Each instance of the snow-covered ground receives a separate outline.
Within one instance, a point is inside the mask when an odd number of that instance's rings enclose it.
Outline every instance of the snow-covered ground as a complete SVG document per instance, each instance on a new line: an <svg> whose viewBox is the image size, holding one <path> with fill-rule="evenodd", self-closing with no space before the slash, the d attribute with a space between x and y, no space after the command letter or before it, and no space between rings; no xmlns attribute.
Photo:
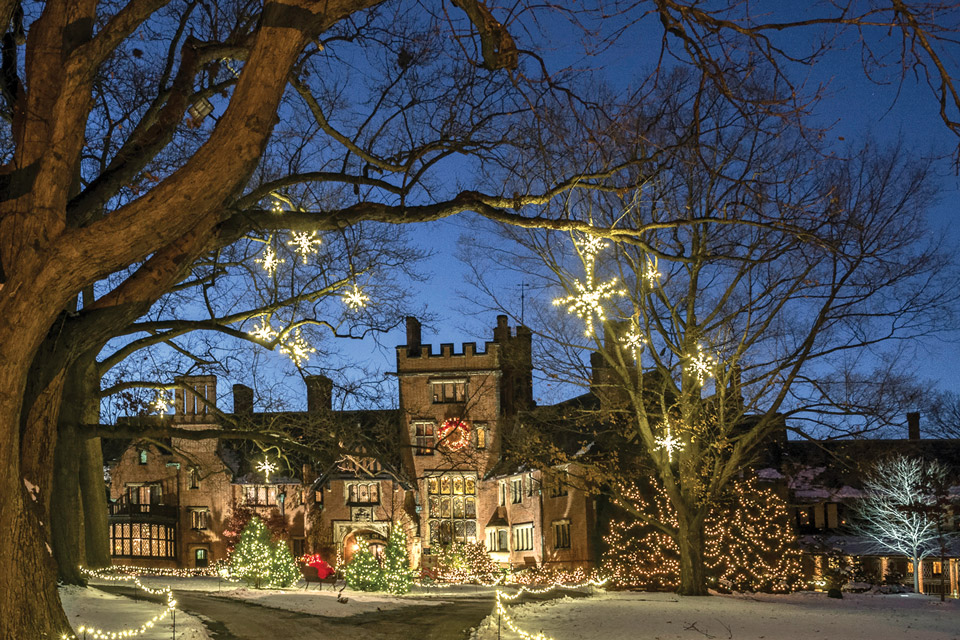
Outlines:
<svg viewBox="0 0 960 640"><path fill-rule="evenodd" d="M79 638L85 637L79 631L81 625L101 630L108 634L138 627L163 611L165 606L159 604L136 600L104 592L94 587L61 586L59 592L64 609ZM177 640L206 640L210 638L203 624L195 617L178 610L175 619ZM143 640L165 640L173 638L173 616L169 615L145 633L136 637Z"/></svg>
<svg viewBox="0 0 960 640"><path fill-rule="evenodd" d="M585 598L563 598L551 601L507 606L508 614L521 630L535 635L540 632L557 640L595 639L612 640L695 640L707 638L741 640L960 640L960 601L950 600L941 604L938 599L926 596L846 594L842 600L830 599L821 593L802 593L775 596L762 594L697 598L681 598L672 594L612 592ZM473 634L474 640L493 640L497 638L497 615L490 615ZM509 640L520 637L502 623L501 638Z"/></svg>
<svg viewBox="0 0 960 640"><path fill-rule="evenodd" d="M375 611L383 611L416 605L438 605L451 604L450 600L444 598L455 598L459 595L478 595L461 589L451 589L449 593L440 593L441 590L432 590L428 593L413 593L402 596L395 596L379 593L365 593L346 589L342 592L331 590L328 584L322 590L317 590L315 585L308 592L302 589L274 590L263 590L240 588L222 592L218 595L242 600L264 606L314 615L337 617L350 616ZM339 601L338 596L345 598L346 602ZM491 591L484 594L488 597L492 595Z"/></svg>

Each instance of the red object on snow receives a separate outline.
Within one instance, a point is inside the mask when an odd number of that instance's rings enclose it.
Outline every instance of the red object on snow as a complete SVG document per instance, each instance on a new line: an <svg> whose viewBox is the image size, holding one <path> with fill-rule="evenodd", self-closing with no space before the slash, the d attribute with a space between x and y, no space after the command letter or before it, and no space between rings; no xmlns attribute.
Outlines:
<svg viewBox="0 0 960 640"><path fill-rule="evenodd" d="M335 572L333 568L326 562L322 558L319 554L315 554L306 558L306 565L315 568L320 579L324 579L334 574Z"/></svg>

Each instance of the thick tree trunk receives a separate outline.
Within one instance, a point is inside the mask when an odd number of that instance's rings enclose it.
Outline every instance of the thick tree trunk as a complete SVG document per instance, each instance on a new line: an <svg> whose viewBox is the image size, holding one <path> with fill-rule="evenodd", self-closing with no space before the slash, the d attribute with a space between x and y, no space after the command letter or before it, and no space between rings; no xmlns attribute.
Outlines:
<svg viewBox="0 0 960 640"><path fill-rule="evenodd" d="M101 446L101 438L87 438L81 445L79 450L81 455L80 468L80 486L84 519L85 551L86 563L89 568L101 568L111 565L109 530L103 458Z"/></svg>
<svg viewBox="0 0 960 640"><path fill-rule="evenodd" d="M708 595L704 559L704 527L702 518L694 517L684 514L678 518L678 545L680 552L680 585L677 591L679 595L696 596Z"/></svg>
<svg viewBox="0 0 960 640"><path fill-rule="evenodd" d="M86 566L84 527L84 515L80 496L79 479L80 458L78 452L80 443L78 439L75 424L71 421L60 420L55 460L55 471L51 504L51 532L53 555L58 567L58 576L63 583L82 585L87 584L79 566Z"/></svg>
<svg viewBox="0 0 960 640"><path fill-rule="evenodd" d="M100 437L83 439L78 449L80 455L79 480L82 502L85 540L84 545L87 566L91 568L102 568L110 565L109 530L103 458ZM100 416L100 374L96 361L97 350L86 353L75 366L76 375L81 387L79 402L82 406L79 418L81 424L98 424Z"/></svg>

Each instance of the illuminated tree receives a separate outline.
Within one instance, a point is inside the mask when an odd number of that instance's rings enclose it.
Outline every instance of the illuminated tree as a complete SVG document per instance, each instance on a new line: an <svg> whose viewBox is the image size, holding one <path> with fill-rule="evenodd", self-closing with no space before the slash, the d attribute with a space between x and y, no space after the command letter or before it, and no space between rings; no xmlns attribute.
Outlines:
<svg viewBox="0 0 960 640"><path fill-rule="evenodd" d="M682 595L706 595L706 516L732 480L790 428L815 438L826 432L863 435L887 423L883 382L897 377L904 340L949 327L958 296L952 257L927 234L924 215L934 196L932 164L897 147L882 149L872 145L842 151L843 159L804 143L797 132L764 112L735 111L716 101L694 113L696 78L677 75L675 91L662 97L669 116L651 121L641 112L635 125L659 140L651 144L643 136L620 144L644 147L652 162L618 198L608 194L572 195L563 208L599 226L638 227L660 221L665 227L615 242L576 232L565 242L545 232L504 228L502 234L515 242L484 245L472 253L496 261L496 267L476 266L495 309L519 317L515 296L504 297L503 279L520 278L544 294L525 307L526 322L540 328L539 363L550 383L581 387L589 398L525 420L515 439L534 465L546 466L573 462L571 454L548 447L558 431L597 447L575 461L594 480L580 483L588 491L610 491L650 469L670 499L677 521L668 527L679 546ZM608 297L596 298L584 283L611 283ZM856 357L868 350L881 355L867 359ZM693 126L701 135L686 136Z"/></svg>
<svg viewBox="0 0 960 640"><path fill-rule="evenodd" d="M438 560L438 576L440 580L456 583L467 583L474 582L482 584L490 584L494 582L503 574L503 570L491 557L486 548L484 542L480 541L475 543L463 543L457 542L442 548Z"/></svg>
<svg viewBox="0 0 960 640"><path fill-rule="evenodd" d="M384 572L379 562L370 549L368 544L362 539L357 539L358 547L350 561L343 570L344 579L349 587L360 591L379 591L385 588Z"/></svg>
<svg viewBox="0 0 960 640"><path fill-rule="evenodd" d="M400 595L408 592L412 585L416 572L410 565L410 560L407 545L407 537L402 525L396 521L392 527L390 535L384 553L382 572L382 588L390 593Z"/></svg>
<svg viewBox="0 0 960 640"><path fill-rule="evenodd" d="M914 592L920 593L919 576L924 558L941 550L943 541L943 519L948 516L950 505L937 500L936 487L947 485L948 469L938 461L927 461L900 455L877 462L863 483L863 497L854 503L851 532L869 542L877 553L896 553L910 558L913 564Z"/></svg>
<svg viewBox="0 0 960 640"><path fill-rule="evenodd" d="M271 581L274 564L274 551L270 538L270 534L264 523L258 517L254 517L249 522L241 534L239 541L228 559L233 575L241 578L251 585L258 589L266 585Z"/></svg>
<svg viewBox="0 0 960 640"><path fill-rule="evenodd" d="M705 527L707 546L705 562L708 573L723 588L736 591L790 592L801 582L801 554L792 517L783 498L771 487L759 487L755 476L734 482L725 498L715 508Z"/></svg>
<svg viewBox="0 0 960 640"><path fill-rule="evenodd" d="M721 588L736 591L788 592L797 586L801 578L800 554L795 531L785 504L771 487L759 487L755 478L746 478L733 484L725 499L711 510L707 517L705 562L709 582ZM625 518L610 521L610 531L604 537L607 548L602 560L603 570L617 586L641 586L653 589L676 588L680 583L679 547L668 527L676 527L676 517L666 493L658 486L648 483L642 490L635 485L622 489L619 504L628 512ZM642 519L632 514L642 514Z"/></svg>
<svg viewBox="0 0 960 640"><path fill-rule="evenodd" d="M269 582L270 586L278 588L286 588L298 581L301 576L296 562L292 555L288 543L283 540L279 540L272 543L270 569L270 578Z"/></svg>
<svg viewBox="0 0 960 640"><path fill-rule="evenodd" d="M954 17L949 11L916 11L903 3L862 13L826 4L809 20L758 23L751 8L736 4L711 11L681 2L636 5L635 14L604 21L605 5L566 13L536 2L507 7L471 0L454 0L455 11L436 3L286 0L263 3L132 0L128 2L0 0L4 36L0 134L4 138L0 215L0 419L0 539L24 541L0 548L0 571L13 586L0 592L0 637L59 636L71 629L58 603L54 571L47 554L58 422L66 381L78 360L142 315L179 281L197 258L255 233L263 245L257 268L276 265L280 243L308 247L313 232L342 230L364 220L392 223L427 222L466 211L527 226L585 230L588 224L541 215L541 204L574 188L621 189L617 170L635 159L598 159L563 175L541 173L523 153L548 147L550 138L536 134L543 113L555 109L571 116L584 148L598 146L592 128L618 109L578 98L559 70L567 56L552 57L559 42L614 45L628 23L648 23L665 50L703 73L701 83L732 103L777 108L787 117L810 107L801 87L787 86L778 104L743 88L737 79L758 77L753 66L761 63L786 84L796 64L817 62L822 49L801 53L774 40L780 32L823 25L863 27L868 61L883 60L890 32L907 43L892 67L924 73L940 102L946 126L956 127L949 53ZM280 176L269 175L275 157L292 170ZM466 158L459 180L449 179L457 158ZM623 103L645 103L647 97L631 90ZM653 69L650 85L669 70ZM27 486L39 488L35 503Z"/></svg>

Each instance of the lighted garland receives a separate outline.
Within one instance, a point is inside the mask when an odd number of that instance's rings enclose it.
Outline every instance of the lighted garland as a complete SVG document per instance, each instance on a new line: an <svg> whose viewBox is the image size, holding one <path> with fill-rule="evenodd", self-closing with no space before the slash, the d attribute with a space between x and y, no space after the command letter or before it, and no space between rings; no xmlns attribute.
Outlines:
<svg viewBox="0 0 960 640"><path fill-rule="evenodd" d="M522 586L514 594L508 594L498 588L496 592L496 611L502 622L512 631L525 640L554 640L550 637L542 633L532 634L521 629L508 613L504 604L503 600L516 600L525 593L540 595L548 593L556 589L576 589L591 586L602 587L608 579L598 580L591 579L583 583L577 584L555 584L543 589L532 589Z"/></svg>
<svg viewBox="0 0 960 640"><path fill-rule="evenodd" d="M439 441L447 448L453 450L459 450L469 444L470 430L469 424L457 418L451 418L442 423L438 430Z"/></svg>
<svg viewBox="0 0 960 640"><path fill-rule="evenodd" d="M171 588L167 586L160 589L152 589L142 584L137 575L106 575L103 570L90 570L81 566L80 571L92 577L113 581L132 581L143 591L150 594L166 596L166 603L163 611L138 627L124 629L120 631L104 631L103 629L82 625L77 628L78 632L94 640L115 640L119 638L129 638L144 634L168 616L175 609L176 603ZM61 640L77 640L77 636L65 633L61 635Z"/></svg>
<svg viewBox="0 0 960 640"><path fill-rule="evenodd" d="M801 571L800 554L785 505L771 489L759 487L755 478L750 477L734 484L725 503L711 510L706 518L704 560L709 576L720 587L735 591L789 592L799 583ZM611 521L611 530L604 538L608 548L602 561L602 568L616 586L641 586L654 589L673 588L679 585L680 569L678 548L672 537L633 517ZM641 491L637 486L621 487L623 498L634 511L648 514L655 520L669 527L678 527L675 512L664 490L657 484L651 490Z"/></svg>

